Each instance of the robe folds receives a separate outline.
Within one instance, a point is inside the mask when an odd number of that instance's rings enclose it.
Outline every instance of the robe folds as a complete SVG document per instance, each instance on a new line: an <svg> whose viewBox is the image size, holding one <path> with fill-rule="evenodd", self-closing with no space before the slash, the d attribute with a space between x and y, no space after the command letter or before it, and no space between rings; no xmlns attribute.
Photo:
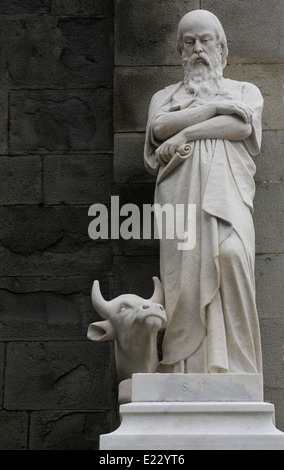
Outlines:
<svg viewBox="0 0 284 470"><path fill-rule="evenodd" d="M188 142L188 155L176 154L166 167L161 167L155 159L155 151L161 143L156 141L152 129L154 120L161 114L204 104L197 99L190 100L182 82L168 87L154 95L150 105L145 147L145 167L152 174L157 175L155 203L162 205L169 204L195 204L197 212L196 228L196 245L194 249L181 251L177 247L178 240L162 238L160 242L160 273L164 288L168 323L163 342L163 358L161 365L165 367L165 371L201 373L205 372L262 373L261 344L255 294L254 266L255 260L255 237L252 217L255 188L254 178L256 167L251 157L259 154L262 134L261 123L263 99L257 87L248 83L224 79L222 92L213 99L241 101L253 110L252 134L244 141L239 142L217 139L211 139Z"/></svg>

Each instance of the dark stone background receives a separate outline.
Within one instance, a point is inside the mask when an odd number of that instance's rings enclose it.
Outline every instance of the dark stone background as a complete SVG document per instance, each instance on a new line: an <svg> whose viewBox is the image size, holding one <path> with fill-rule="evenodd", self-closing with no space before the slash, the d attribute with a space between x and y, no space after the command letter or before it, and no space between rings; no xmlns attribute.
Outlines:
<svg viewBox="0 0 284 470"><path fill-rule="evenodd" d="M0 0L0 271L0 450L90 450L98 448L98 435L112 431L117 424L116 381L112 345L92 343L86 339L88 324L99 319L91 304L90 293L94 279L100 279L103 292L107 298L113 290L113 254L110 242L95 242L88 237L88 207L97 202L109 204L113 177L113 64L114 5L112 0Z"/></svg>
<svg viewBox="0 0 284 470"><path fill-rule="evenodd" d="M94 279L99 279L106 299L127 291L150 297L152 290L152 275L159 275L158 243L150 241L95 242L88 237L88 208L95 203L109 204L111 195L119 195L122 203L153 203L154 179L145 172L143 164L144 134L150 98L156 90L180 80L181 69L175 50L176 27L182 15L193 9L207 8L219 17L227 33L230 53L226 76L255 83L261 90L265 100L263 145L261 154L257 159L257 191L255 204L257 301L261 323L264 363L265 399L275 404L278 428L284 431L284 325L283 320L284 288L283 132L284 128L283 88L283 0L32 0L0 0L0 336L0 450L97 450L99 434L111 432L118 425L117 404L117 387L112 344L91 343L86 337L88 324L99 319L91 304L90 293Z"/></svg>

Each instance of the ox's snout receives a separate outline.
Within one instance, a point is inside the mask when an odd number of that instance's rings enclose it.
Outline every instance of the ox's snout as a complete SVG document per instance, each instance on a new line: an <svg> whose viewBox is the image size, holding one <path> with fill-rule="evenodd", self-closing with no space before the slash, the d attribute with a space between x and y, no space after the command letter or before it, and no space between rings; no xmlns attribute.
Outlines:
<svg viewBox="0 0 284 470"><path fill-rule="evenodd" d="M143 310L149 310L153 311L155 310L159 313L160 311L164 312L164 307L162 305L158 304L150 303L152 304L144 304L142 307Z"/></svg>
<svg viewBox="0 0 284 470"><path fill-rule="evenodd" d="M140 312L144 322L148 324L150 324L154 322L158 324L160 324L160 328L164 328L165 327L167 322L166 313L164 307L160 304L149 302L147 302L142 305ZM157 323L155 319L159 321Z"/></svg>

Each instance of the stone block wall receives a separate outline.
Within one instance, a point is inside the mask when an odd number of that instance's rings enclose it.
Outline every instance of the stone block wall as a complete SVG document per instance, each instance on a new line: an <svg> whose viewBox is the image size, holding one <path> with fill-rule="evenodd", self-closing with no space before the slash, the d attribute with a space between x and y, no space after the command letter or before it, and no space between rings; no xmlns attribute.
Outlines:
<svg viewBox="0 0 284 470"><path fill-rule="evenodd" d="M88 207L96 202L109 205L111 195L119 195L121 204L135 203L139 206L153 202L155 181L145 170L143 164L144 135L149 103L154 92L182 78L179 59L175 52L176 27L181 17L192 9L206 8L216 14L224 25L228 38L230 53L226 76L251 81L261 89L265 100L263 146L261 155L257 159L257 192L255 204L257 297L262 332L266 400L276 404L277 426L284 431L284 378L283 355L284 336L283 293L284 264L283 229L283 136L284 126L283 97L283 1L273 0L132 0L0 0L0 7L0 291L0 450L89 450L98 448L98 436L114 429L117 425L116 380L112 345L88 342L86 333L89 323L99 319L91 304L90 293L94 279L100 279L102 291L106 298L128 292L150 297L152 293L152 276L159 275L159 247L156 241L92 241L88 236ZM113 102L114 106L114 140L113 135ZM113 65L113 50L115 54L115 69Z"/></svg>
<svg viewBox="0 0 284 470"><path fill-rule="evenodd" d="M110 242L95 242L88 237L88 208L96 202L109 203L113 174L113 40L114 12L112 0L0 0L0 221L0 450L90 450L98 448L98 436L114 428L116 421L116 382L112 348L109 344L95 344L86 339L88 323L99 319L91 304L90 294L93 280L99 278L106 298L111 293L113 256Z"/></svg>
<svg viewBox="0 0 284 470"><path fill-rule="evenodd" d="M200 8L207 9L218 16L227 34L229 50L228 66L225 70L226 77L238 80L252 82L260 88L265 102L263 117L263 143L261 155L255 158L257 169L256 180L257 190L255 202L256 252L256 275L257 301L261 326L264 364L265 398L275 404L278 429L284 430L284 366L283 357L284 335L283 285L284 275L284 191L283 180L284 160L283 156L284 122L283 92L284 52L283 34L284 6L282 0L193 0L169 2L162 0L116 0L115 70L115 143L114 176L117 192L130 202L138 204L152 202L155 181L145 173L142 160L145 128L150 100L154 93L167 85L180 81L183 76L179 58L175 51L177 25L182 16L189 11ZM114 288L118 294L129 289L147 296L151 290L151 276L159 273L158 246L154 243L138 242L134 244L120 243L116 248L114 263Z"/></svg>

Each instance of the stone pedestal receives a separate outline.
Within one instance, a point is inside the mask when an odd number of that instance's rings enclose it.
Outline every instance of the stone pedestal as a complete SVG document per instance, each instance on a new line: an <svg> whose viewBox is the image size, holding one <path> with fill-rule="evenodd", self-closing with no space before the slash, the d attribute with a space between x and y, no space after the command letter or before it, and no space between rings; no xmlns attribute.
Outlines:
<svg viewBox="0 0 284 470"><path fill-rule="evenodd" d="M275 420L274 405L263 402L262 375L208 374L138 374L133 376L132 403L120 406L121 420L121 426L113 433L101 437L100 450L284 450L284 435L274 427Z"/></svg>
<svg viewBox="0 0 284 470"><path fill-rule="evenodd" d="M134 374L132 381L132 402L236 402L248 402L252 401L257 402L263 402L263 376L254 374Z"/></svg>

